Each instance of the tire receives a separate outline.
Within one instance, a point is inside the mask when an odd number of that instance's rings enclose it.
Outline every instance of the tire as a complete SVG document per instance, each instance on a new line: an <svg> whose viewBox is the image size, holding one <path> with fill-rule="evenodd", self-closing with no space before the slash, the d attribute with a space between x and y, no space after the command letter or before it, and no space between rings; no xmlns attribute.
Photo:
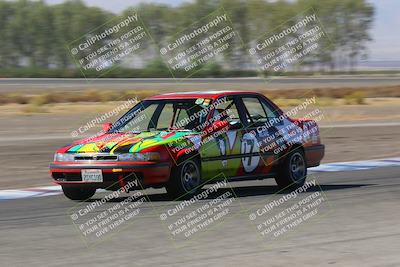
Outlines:
<svg viewBox="0 0 400 267"><path fill-rule="evenodd" d="M182 161L172 169L169 181L165 187L168 194L171 198L176 199L188 199L195 195L200 189L201 182L201 178L200 165L198 160L194 159L187 159Z"/></svg>
<svg viewBox="0 0 400 267"><path fill-rule="evenodd" d="M288 189L290 190L295 189L304 185L307 175L307 167L304 152L302 148L295 148L289 152L280 164L277 177L275 179L280 189Z"/></svg>
<svg viewBox="0 0 400 267"><path fill-rule="evenodd" d="M70 199L76 201L84 201L89 199L95 194L96 190L95 188L85 188L77 186L62 186L62 189L65 196Z"/></svg>

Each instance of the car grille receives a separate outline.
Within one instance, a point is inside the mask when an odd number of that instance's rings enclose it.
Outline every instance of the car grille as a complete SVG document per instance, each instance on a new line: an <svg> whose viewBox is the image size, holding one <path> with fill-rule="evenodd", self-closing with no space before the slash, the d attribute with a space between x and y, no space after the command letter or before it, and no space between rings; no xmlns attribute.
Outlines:
<svg viewBox="0 0 400 267"><path fill-rule="evenodd" d="M100 154L95 154L93 155L76 155L74 158L75 161L117 161L118 159L117 155L113 155L105 154L106 155Z"/></svg>

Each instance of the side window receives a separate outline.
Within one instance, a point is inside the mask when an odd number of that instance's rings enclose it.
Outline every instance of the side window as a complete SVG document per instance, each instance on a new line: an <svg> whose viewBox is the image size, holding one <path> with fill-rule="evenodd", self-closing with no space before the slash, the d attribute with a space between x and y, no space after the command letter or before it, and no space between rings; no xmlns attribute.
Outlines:
<svg viewBox="0 0 400 267"><path fill-rule="evenodd" d="M184 127L185 128L191 121L189 117L188 113L186 109L178 109L177 112L176 119L174 127L175 126L179 126L175 124L180 124L179 125L180 127Z"/></svg>
<svg viewBox="0 0 400 267"><path fill-rule="evenodd" d="M274 109L274 107L269 104L269 103L262 99L260 99L262 105L264 109L267 114L268 119L275 118L279 117L279 116L278 112Z"/></svg>
<svg viewBox="0 0 400 267"><path fill-rule="evenodd" d="M173 127L177 128L181 128L193 131L198 131L200 121L200 117L196 117L196 115L192 117L191 116L192 114L198 114L195 109L195 107L185 106L187 107L180 107L176 108L175 115L175 120L173 126Z"/></svg>
<svg viewBox="0 0 400 267"><path fill-rule="evenodd" d="M161 112L157 122L157 130L166 130L169 128L173 118L173 104L171 103L167 104L165 104Z"/></svg>
<svg viewBox="0 0 400 267"><path fill-rule="evenodd" d="M225 98L217 99L218 103L214 108L211 121L222 120L227 120L231 125L240 124L240 119L237 107L233 99L224 97Z"/></svg>
<svg viewBox="0 0 400 267"><path fill-rule="evenodd" d="M267 114L263 106L260 101L257 97L243 97L242 99L243 103L249 113L246 116L247 121L250 125L255 126L257 126L267 122L268 118Z"/></svg>

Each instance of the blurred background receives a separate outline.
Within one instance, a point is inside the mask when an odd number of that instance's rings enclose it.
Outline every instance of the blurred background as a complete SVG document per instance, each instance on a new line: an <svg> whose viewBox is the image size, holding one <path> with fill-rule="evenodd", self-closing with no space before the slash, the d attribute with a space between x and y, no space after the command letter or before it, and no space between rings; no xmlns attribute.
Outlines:
<svg viewBox="0 0 400 267"><path fill-rule="evenodd" d="M398 156L399 152L391 149L399 145L398 133L400 129L400 55L399 36L396 31L400 26L397 11L400 7L398 0L302 0L280 1L252 0L137 1L77 0L69 1L55 0L37 1L30 0L0 1L0 144L1 166L7 166L0 174L0 188L11 188L46 184L50 183L47 167L56 148L99 131L102 127L100 122L83 134L72 137L71 133L100 115L112 110L126 100L133 98L143 99L148 96L166 92L206 90L250 90L263 93L285 110L301 104L305 98L316 97L316 105L323 111L324 120L320 121L322 140L327 146L325 162L343 161ZM185 73L177 71L175 80L167 65L167 59L160 56L160 48L171 42L176 35L222 7L231 20L230 24L240 37L242 42L232 41L227 50L196 68L190 77ZM100 76L95 70L83 72L71 53L71 44L94 33L100 33L126 17L136 11L151 38L144 39L140 50L118 61ZM318 48L302 58L300 63L279 72L260 71L249 55L249 47L271 33L278 33L303 18L305 13L316 14L326 36L318 40ZM109 36L101 42L108 43L119 34ZM20 160L26 162L26 166L21 169ZM109 118L112 123L117 118ZM122 110L116 117L123 115Z"/></svg>
<svg viewBox="0 0 400 267"><path fill-rule="evenodd" d="M199 66L202 70L196 73L195 77L208 77L257 76L258 74L248 55L249 43L277 27L284 27L294 22L290 19L311 7L316 13L328 36L317 52L305 58L303 63L294 70L288 71L285 75L321 73L362 73L366 72L397 73L400 68L400 61L397 35L391 32L399 23L396 19L395 10L400 7L397 0L337 0L325 1L311 0L277 1L253 0L245 1L241 0L153 1L136 1L76 0L68 1L54 0L38 1L26 0L8 1L0 0L0 77L83 77L68 50L68 44L95 29L99 30L114 19L125 16L135 9L157 45L165 43L176 33L214 11L222 5L232 21L234 28L242 39L244 43L234 43L217 62L207 62L207 66ZM167 67L163 62L157 49L149 45L140 58L134 58L124 62L103 77L171 77Z"/></svg>
<svg viewBox="0 0 400 267"><path fill-rule="evenodd" d="M399 0L128 0L73 0L0 0L0 259L3 266L264 266L287 266L289 261L299 266L400 266L399 251L400 194L399 167L381 167L400 163L400 30ZM143 192L152 200L140 207L140 215L105 238L89 249L73 225L69 213L79 204L68 201L62 196L47 196L60 188L54 188L49 173L49 165L57 149L76 140L98 133L103 122L113 122L132 106L119 110L126 100L168 92L208 90L245 90L261 92L286 112L312 98L316 100L305 112L318 111L321 140L326 150L321 167L335 172L310 172L308 181L316 179L321 186L312 188L313 195L322 190L330 205L319 209L315 219L308 217L297 227L299 216L294 222L289 202L273 209L290 215L290 231L277 240L265 242L247 216L256 207L261 208L270 201L281 199L274 180L234 182L236 202L229 206L229 218L221 220L188 242L175 242L167 229L167 222L160 224L159 215L168 209L176 210L180 203L166 199L163 188ZM229 17L229 24L237 34L226 50L195 68L190 74L177 70L172 77L167 58L160 56L160 50L195 23L222 7ZM70 46L101 32L130 15L137 13L151 38L144 38L140 49L117 61L101 73L89 69L83 72ZM279 71L261 71L249 54L252 45L269 35L278 33L304 18L305 14L316 15L325 35L317 41L318 47L295 64ZM204 211L205 199L188 208ZM98 45L106 44L118 37L119 33L103 39ZM126 198L118 198L106 204L104 211ZM42 197L8 200L15 197L34 196ZM100 119L111 112L116 116ZM91 209L87 213L102 214ZM179 210L181 216L188 212Z"/></svg>

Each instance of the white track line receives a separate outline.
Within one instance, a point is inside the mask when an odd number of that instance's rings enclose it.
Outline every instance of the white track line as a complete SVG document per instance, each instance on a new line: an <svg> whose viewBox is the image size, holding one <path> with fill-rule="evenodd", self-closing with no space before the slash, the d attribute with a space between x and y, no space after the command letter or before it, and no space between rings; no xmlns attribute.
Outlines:
<svg viewBox="0 0 400 267"><path fill-rule="evenodd" d="M348 162L342 162L321 164L320 166L311 168L308 170L311 172L333 172L344 171L365 170L377 168L381 167L400 166L400 157L393 158L388 158L373 160L356 161ZM30 188L20 189L14 189L0 190L0 200L8 200L26 198L43 197L57 195L62 194L61 186L54 185L56 186L47 186Z"/></svg>

